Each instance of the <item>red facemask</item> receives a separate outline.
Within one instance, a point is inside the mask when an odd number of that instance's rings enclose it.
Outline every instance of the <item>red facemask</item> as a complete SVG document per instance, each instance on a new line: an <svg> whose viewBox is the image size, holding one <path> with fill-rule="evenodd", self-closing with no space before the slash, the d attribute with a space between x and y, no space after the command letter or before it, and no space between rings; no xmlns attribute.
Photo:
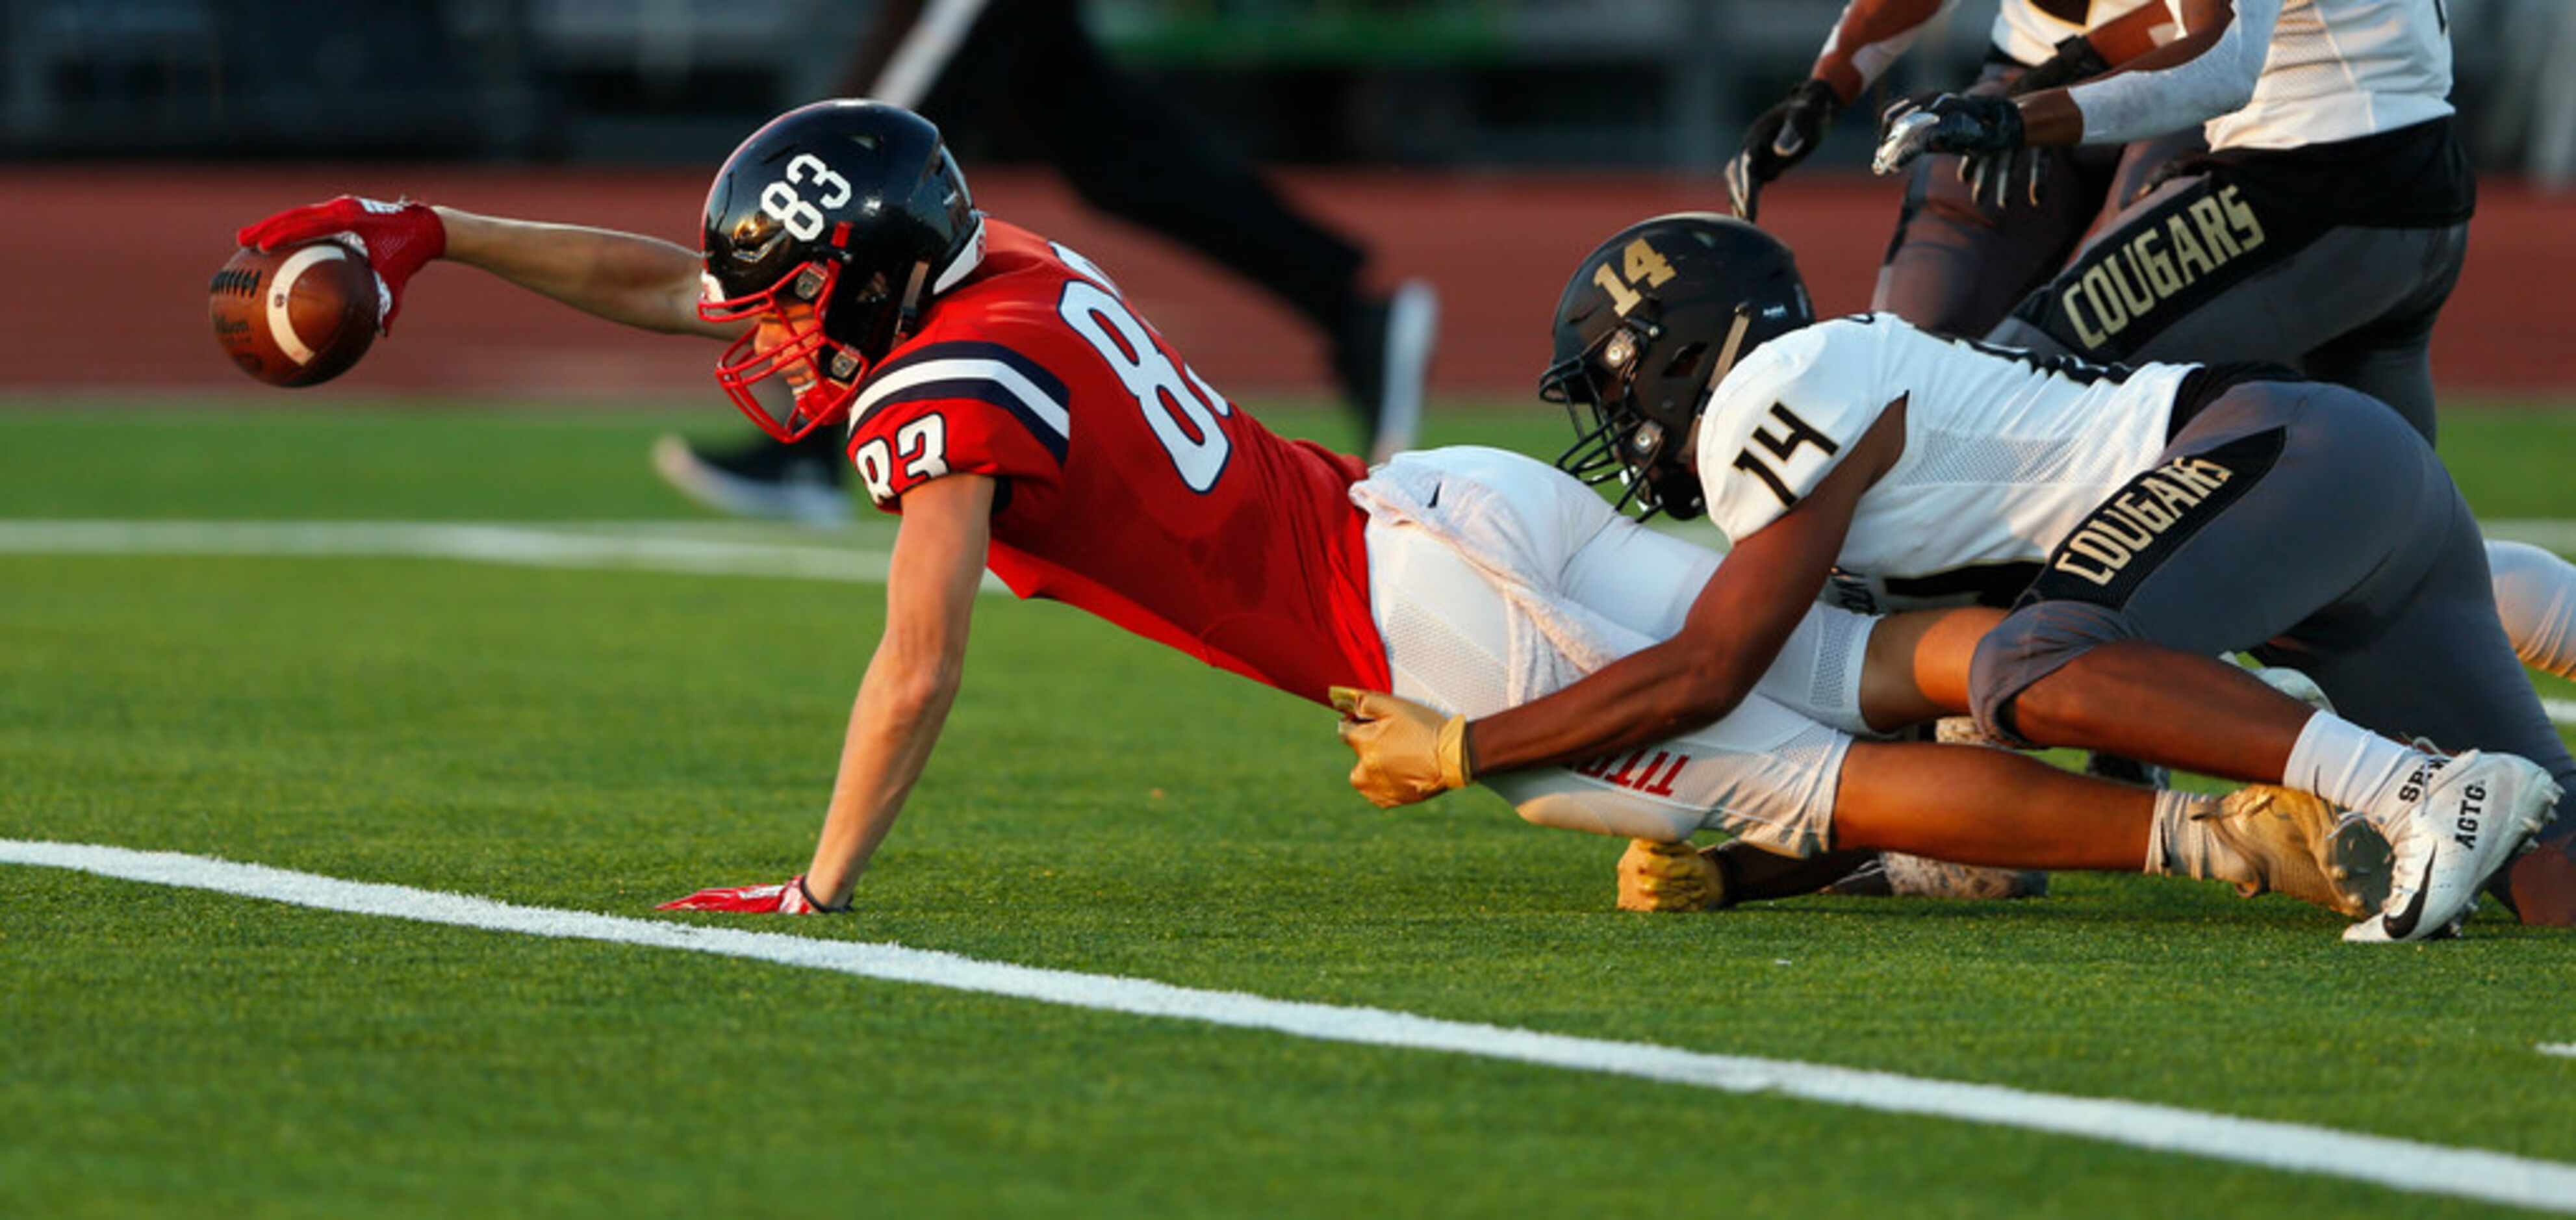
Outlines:
<svg viewBox="0 0 2576 1220"><path fill-rule="evenodd" d="M718 359L714 375L725 393L749 419L776 440L792 443L844 417L871 362L859 352L826 336L823 322L841 271L840 265L818 261L802 264L764 291L733 298L717 298L713 278L706 279L707 292L697 307L700 318L714 324L754 321L757 326L732 343Z"/></svg>

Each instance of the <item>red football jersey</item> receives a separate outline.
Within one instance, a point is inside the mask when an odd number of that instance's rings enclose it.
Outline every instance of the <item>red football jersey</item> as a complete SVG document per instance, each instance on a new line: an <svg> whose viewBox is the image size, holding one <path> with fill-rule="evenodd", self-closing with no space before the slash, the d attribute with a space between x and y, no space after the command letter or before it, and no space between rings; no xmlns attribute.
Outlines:
<svg viewBox="0 0 2576 1220"><path fill-rule="evenodd" d="M1061 600L1206 661L1320 703L1333 683L1387 689L1392 678L1370 612L1362 514L1346 493L1365 468L1359 459L1277 436L1213 391L1120 298L1114 285L1084 258L1018 227L987 220L985 261L970 277L939 297L918 331L870 371L853 401L849 453L862 488L879 507L897 512L905 490L948 473L978 473L999 479L988 566L1021 597Z"/></svg>

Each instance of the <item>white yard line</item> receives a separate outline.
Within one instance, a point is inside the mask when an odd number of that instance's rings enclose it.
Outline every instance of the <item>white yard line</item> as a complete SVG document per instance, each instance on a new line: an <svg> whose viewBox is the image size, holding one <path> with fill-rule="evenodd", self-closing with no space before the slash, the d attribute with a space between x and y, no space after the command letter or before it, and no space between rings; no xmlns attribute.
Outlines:
<svg viewBox="0 0 2576 1220"><path fill-rule="evenodd" d="M828 533L755 525L698 521L528 522L0 520L0 554L327 556L429 558L525 566L883 583L888 569L893 528L873 520ZM2507 520L2487 523L2490 534L2576 550L2576 522ZM2556 723L2576 726L2576 700L2543 698L2543 707ZM981 591L1006 594L1008 588L987 572Z"/></svg>
<svg viewBox="0 0 2576 1220"><path fill-rule="evenodd" d="M2481 530L2488 538L2529 543L2565 555L2576 556L2576 519L2495 519L2479 521Z"/></svg>
<svg viewBox="0 0 2576 1220"><path fill-rule="evenodd" d="M1717 1054L1446 1020L1387 1010L1296 1002L1119 977L1020 966L883 943L864 943L524 906L387 884L364 883L196 856L103 846L0 839L0 862L76 870L131 881L215 891L322 909L521 934L692 951L1081 1008L1269 1031L1306 1039L1459 1054L1738 1093L1767 1093L1818 1102L2073 1136L2138 1148L2378 1184L2390 1188L2576 1214L2576 1165L2115 1099L2060 1095L1799 1062Z"/></svg>
<svg viewBox="0 0 2576 1220"><path fill-rule="evenodd" d="M2535 1045L2535 1050L2542 1054L2563 1057L2576 1057L2576 1043L2543 1043Z"/></svg>

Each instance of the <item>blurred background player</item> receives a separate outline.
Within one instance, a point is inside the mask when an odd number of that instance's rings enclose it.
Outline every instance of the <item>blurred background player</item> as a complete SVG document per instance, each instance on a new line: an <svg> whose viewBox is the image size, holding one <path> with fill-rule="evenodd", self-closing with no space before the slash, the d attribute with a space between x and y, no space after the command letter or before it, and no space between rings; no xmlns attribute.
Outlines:
<svg viewBox="0 0 2576 1220"><path fill-rule="evenodd" d="M2202 146L2197 131L2184 130L2127 145L2033 149L1993 158L1930 156L1914 167L1870 305L1938 333L1981 336L2064 265L2086 231L2132 196L2157 166ZM1756 220L1761 188L1812 154L1835 116L1858 100L1955 0L1850 0L1805 81L1753 123L1725 174L1737 215ZM2176 28L2160 0L2000 0L1983 69L1967 92L1981 96L2015 95L2091 77L2172 37Z"/></svg>
<svg viewBox="0 0 2576 1220"><path fill-rule="evenodd" d="M1089 205L1184 245L1276 296L1326 336L1336 383L1360 421L1365 447L1374 462L1412 444L1437 325L1437 295L1426 281L1405 281L1383 297L1368 290L1365 248L1298 209L1175 102L1109 60L1088 30L1078 0L886 0L840 86L841 95L875 99L920 112L949 132L987 133L1056 167ZM713 451L667 436L654 447L654 469L684 494L720 511L830 525L847 517L846 469L835 437L817 436L787 447L756 438L734 448Z"/></svg>
<svg viewBox="0 0 2576 1220"><path fill-rule="evenodd" d="M2275 363L2360 390L2393 406L2430 442L2437 433L2430 336L2464 266L2476 179L2452 107L2451 19L2440 0L2173 0L2185 32L2106 75L2020 95L2018 100L1951 94L1890 125L1880 148L1883 165L1945 150L1997 157L2170 137L2203 124L2209 151L2163 164L2160 184L2107 220L2070 265L2023 301L1986 336L1999 344L2111 363L2169 360ZM2523 662L2563 677L2576 676L2576 568L2529 544L2493 541L2488 547L2499 609Z"/></svg>
<svg viewBox="0 0 2576 1220"><path fill-rule="evenodd" d="M2112 362L2175 359L2282 362L2394 405L2428 441L2435 434L2429 336L2462 267L2475 200L2474 172L2454 118L2449 17L2437 0L2174 0L2185 32L2106 76L2006 98L1947 94L1890 121L1879 152L1882 173L1929 151L2007 157L2029 148L2116 145L2203 126L2209 152L2166 165L2161 185L2121 209L2073 262L1987 336L2000 343Z"/></svg>

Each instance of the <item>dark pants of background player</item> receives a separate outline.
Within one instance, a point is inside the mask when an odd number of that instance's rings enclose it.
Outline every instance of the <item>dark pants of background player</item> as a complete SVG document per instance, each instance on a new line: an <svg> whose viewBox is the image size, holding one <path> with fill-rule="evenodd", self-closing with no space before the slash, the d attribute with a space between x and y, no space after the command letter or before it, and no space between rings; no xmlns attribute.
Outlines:
<svg viewBox="0 0 2576 1220"><path fill-rule="evenodd" d="M1059 170L1089 206L1183 244L1276 295L1331 338L1339 338L1362 306L1360 273L1367 251L1297 213L1271 185L1172 102L1110 62L1087 30L1075 0L990 0L916 109L931 120L970 165L982 154L1038 158ZM920 9L920 5L888 4L843 91L865 96ZM836 476L841 470L839 429L823 429L803 442Z"/></svg>
<svg viewBox="0 0 2576 1220"><path fill-rule="evenodd" d="M2464 264L2475 187L2449 118L2354 140L2273 152L2223 152L2180 162L2183 171L2120 212L2062 273L2029 297L1986 337L1997 343L2110 363L2274 361L2361 391L2392 406L2428 441L2434 436L2435 408L2429 361L2430 331Z"/></svg>
<svg viewBox="0 0 2576 1220"><path fill-rule="evenodd" d="M2350 389L2317 382L2253 381L2229 387L2190 413L2152 468L2102 505L2062 542L2012 613L1980 643L1972 664L1971 699L1979 724L2011 741L2010 703L2019 693L2097 645L2140 639L2202 656L2240 650L2311 675L2345 717L2381 733L2427 736L2444 750L2487 749L2522 755L2550 771L2570 792L2542 837L2563 852L2576 825L2576 765L2536 697L2498 619L2478 525L2431 447L2381 404Z"/></svg>
<svg viewBox="0 0 2576 1220"><path fill-rule="evenodd" d="M2045 163L2039 200L2032 203L2018 175L2002 203L1972 196L1956 155L1919 158L1873 296L1872 309L1894 313L1920 328L1947 335L1981 337L1994 328L2013 307L2062 268L2086 232L2138 192L2158 167L2204 147L2198 129L2128 145L2032 149ZM1999 56L1990 60L1971 92L2000 94L2025 68Z"/></svg>

